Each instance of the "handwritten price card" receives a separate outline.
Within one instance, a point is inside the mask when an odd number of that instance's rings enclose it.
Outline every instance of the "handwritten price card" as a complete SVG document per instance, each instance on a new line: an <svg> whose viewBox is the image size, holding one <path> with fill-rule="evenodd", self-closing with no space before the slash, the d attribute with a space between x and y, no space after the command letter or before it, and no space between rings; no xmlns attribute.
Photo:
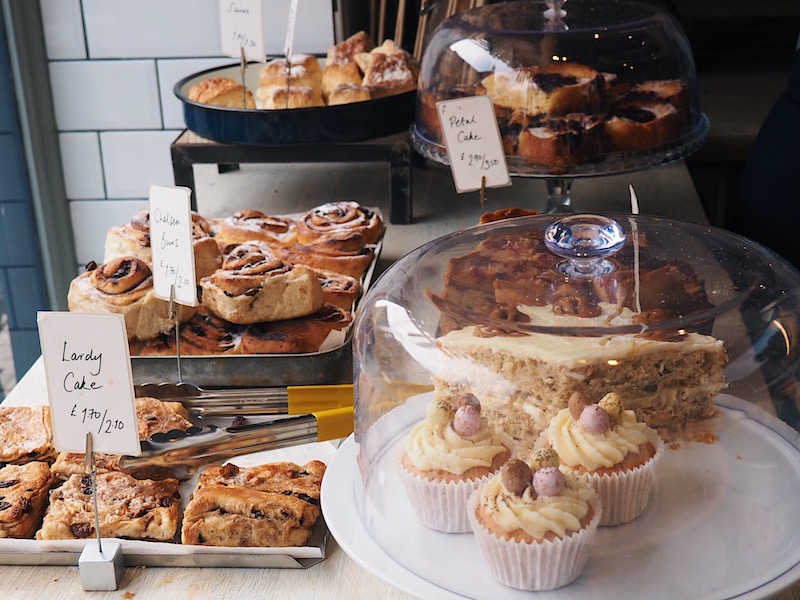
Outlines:
<svg viewBox="0 0 800 600"><path fill-rule="evenodd" d="M86 447L86 432L92 433L94 451L108 453L132 455L140 455L140 447L127 337L124 318L121 314L106 314L63 312L41 312L37 317L51 413L55 446L58 451L84 452Z"/></svg>
<svg viewBox="0 0 800 600"><path fill-rule="evenodd" d="M485 187L503 187L511 184L496 118L489 96L475 96L437 102L436 106L442 128L456 188L459 193L480 190L485 176Z"/></svg>
<svg viewBox="0 0 800 600"><path fill-rule="evenodd" d="M265 55L261 0L220 0L219 4L220 12L220 25L222 48L223 54L239 59L243 51L247 61L265 61Z"/></svg>
<svg viewBox="0 0 800 600"><path fill-rule="evenodd" d="M197 306L197 292L194 261L190 196L192 191L185 187L151 186L149 195L150 207L150 229L155 297L167 300L173 298L176 302L188 306ZM174 297L170 295L174 286Z"/></svg>

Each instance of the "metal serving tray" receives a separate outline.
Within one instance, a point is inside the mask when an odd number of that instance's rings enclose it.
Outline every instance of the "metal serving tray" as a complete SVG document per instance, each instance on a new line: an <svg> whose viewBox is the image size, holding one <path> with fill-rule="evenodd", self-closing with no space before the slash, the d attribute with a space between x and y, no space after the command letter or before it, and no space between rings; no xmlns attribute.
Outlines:
<svg viewBox="0 0 800 600"><path fill-rule="evenodd" d="M351 324L342 343L334 348L316 353L215 356L181 356L180 373L176 357L131 356L133 384L157 383L177 381L186 381L202 387L263 387L293 385L311 385L352 382L352 355L351 346L353 325ZM374 247L373 261L362 279L361 298L366 293L372 280L382 247L381 239ZM354 307L354 315L358 306L359 298Z"/></svg>
<svg viewBox="0 0 800 600"><path fill-rule="evenodd" d="M188 95L192 86L206 79L216 77L229 77L241 82L241 70L239 64L211 69L193 74L178 81L172 90L183 105L185 122L188 128L206 138L221 142L252 145L277 146L293 144L312 144L330 142L349 142L385 136L407 130L413 121L416 102L416 90L367 101L341 105L283 110L243 109L212 106L189 100ZM251 63L246 71L245 83L253 93L257 89L261 63Z"/></svg>

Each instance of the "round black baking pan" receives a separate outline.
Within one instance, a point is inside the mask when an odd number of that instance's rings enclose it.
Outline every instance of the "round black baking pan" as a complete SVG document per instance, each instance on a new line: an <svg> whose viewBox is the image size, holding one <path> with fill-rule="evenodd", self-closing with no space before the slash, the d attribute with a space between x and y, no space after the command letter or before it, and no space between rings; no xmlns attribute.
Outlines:
<svg viewBox="0 0 800 600"><path fill-rule="evenodd" d="M240 109L211 106L188 100L190 87L203 80L214 77L228 77L241 81L241 67L237 65L211 69L185 77L175 84L174 93L183 103L186 127L206 139L227 143L274 146L300 144L355 141L380 137L407 130L414 119L416 91L363 102L332 106L282 110ZM254 63L246 71L244 82L254 94L258 86L260 64Z"/></svg>

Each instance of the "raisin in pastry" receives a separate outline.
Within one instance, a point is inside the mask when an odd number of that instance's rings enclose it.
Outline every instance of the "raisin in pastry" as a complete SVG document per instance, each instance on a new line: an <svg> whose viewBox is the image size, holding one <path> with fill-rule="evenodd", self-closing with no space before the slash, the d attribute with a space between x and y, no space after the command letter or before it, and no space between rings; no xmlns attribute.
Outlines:
<svg viewBox="0 0 800 600"><path fill-rule="evenodd" d="M49 407L45 406L0 406L0 463L7 463L20 464L33 461L44 461L51 462L55 457Z"/></svg>
<svg viewBox="0 0 800 600"><path fill-rule="evenodd" d="M117 471L97 474L97 496L101 536L160 541L171 541L177 532L179 507L178 479L152 480L138 480L127 474ZM41 529L36 534L37 539L45 540L68 539L84 539L96 536L93 503L93 493L90 475L71 475L62 486L50 491L50 504L46 512Z"/></svg>
<svg viewBox="0 0 800 600"><path fill-rule="evenodd" d="M20 465L7 465L0 469L0 538L32 538L40 524L46 506L47 496L52 480L49 465L44 462L35 461Z"/></svg>
<svg viewBox="0 0 800 600"><path fill-rule="evenodd" d="M304 546L311 535L312 527L320 515L319 500L321 483L326 465L316 460L302 466L287 462L275 463L246 468L241 468L233 464L207 467L199 477L197 486L183 515L182 540L184 544L216 546L275 547Z"/></svg>

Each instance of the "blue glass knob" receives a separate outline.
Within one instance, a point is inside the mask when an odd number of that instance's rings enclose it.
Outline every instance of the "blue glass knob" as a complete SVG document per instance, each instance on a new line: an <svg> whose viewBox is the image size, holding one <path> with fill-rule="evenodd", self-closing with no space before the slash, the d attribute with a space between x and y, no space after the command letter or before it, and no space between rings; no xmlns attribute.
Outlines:
<svg viewBox="0 0 800 600"><path fill-rule="evenodd" d="M573 276L592 277L602 275L614 270L614 265L606 259L612 256L624 246L627 236L625 230L615 221L607 217L596 215L577 214L566 217L551 224L545 231L545 244L555 254L566 259L558 267L562 273Z"/></svg>

